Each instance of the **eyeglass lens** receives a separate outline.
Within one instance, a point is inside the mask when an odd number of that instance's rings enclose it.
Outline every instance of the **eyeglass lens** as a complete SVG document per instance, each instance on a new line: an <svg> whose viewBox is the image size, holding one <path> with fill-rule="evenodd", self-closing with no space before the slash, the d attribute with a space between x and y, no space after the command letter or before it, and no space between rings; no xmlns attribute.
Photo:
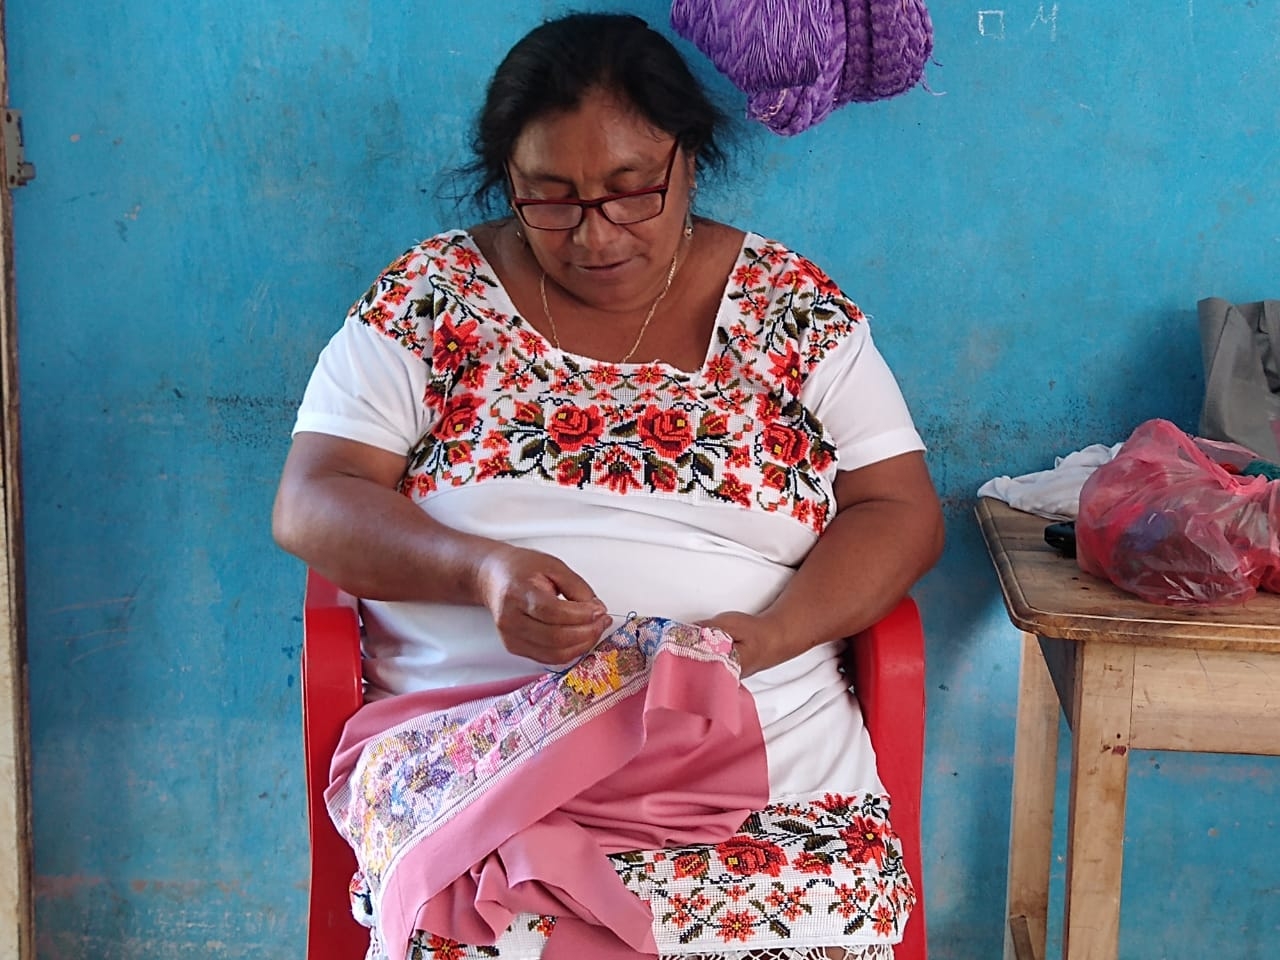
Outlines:
<svg viewBox="0 0 1280 960"><path fill-rule="evenodd" d="M598 208L606 218L616 225L626 225L654 218L663 212L666 192L656 192L607 200L599 204ZM580 224L585 215L585 205L574 203L554 204L521 205L521 215L528 226L541 229L573 229Z"/></svg>

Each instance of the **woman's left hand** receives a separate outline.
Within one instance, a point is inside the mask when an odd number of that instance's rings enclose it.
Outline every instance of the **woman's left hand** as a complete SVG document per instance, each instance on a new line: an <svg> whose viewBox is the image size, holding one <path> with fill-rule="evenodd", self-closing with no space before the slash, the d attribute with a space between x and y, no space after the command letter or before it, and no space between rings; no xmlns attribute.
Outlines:
<svg viewBox="0 0 1280 960"><path fill-rule="evenodd" d="M722 630L733 639L741 667L741 677L745 678L755 673L784 661L792 655L787 653L787 646L781 626L765 614L753 615L738 611L728 611L700 621L698 625Z"/></svg>

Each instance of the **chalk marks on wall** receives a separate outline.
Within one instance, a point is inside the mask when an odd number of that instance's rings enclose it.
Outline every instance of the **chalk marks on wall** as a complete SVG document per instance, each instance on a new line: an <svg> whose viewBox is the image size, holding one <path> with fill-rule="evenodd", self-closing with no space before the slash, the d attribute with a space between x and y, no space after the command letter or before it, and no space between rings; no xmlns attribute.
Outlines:
<svg viewBox="0 0 1280 960"><path fill-rule="evenodd" d="M1003 41L1005 35L1005 12L1001 10L978 10L978 30L982 36Z"/></svg>
<svg viewBox="0 0 1280 960"><path fill-rule="evenodd" d="M1006 20L1011 18L1004 9L984 9L977 11L977 24L979 34L985 38L1002 41L1006 38ZM1032 20L1025 32L1039 31L1046 32L1050 41L1056 41L1059 12L1059 3L1048 4L1040 3Z"/></svg>
<svg viewBox="0 0 1280 960"><path fill-rule="evenodd" d="M1044 3L1039 5L1035 19L1032 24L1030 29L1034 30L1043 25L1048 27L1050 41L1056 41L1059 8L1058 3L1052 4L1047 16Z"/></svg>

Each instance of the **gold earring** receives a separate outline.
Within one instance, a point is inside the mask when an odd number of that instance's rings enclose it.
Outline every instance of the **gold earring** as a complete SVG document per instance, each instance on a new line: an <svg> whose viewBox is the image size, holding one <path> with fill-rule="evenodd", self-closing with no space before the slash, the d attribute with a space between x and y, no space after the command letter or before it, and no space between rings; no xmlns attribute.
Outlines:
<svg viewBox="0 0 1280 960"><path fill-rule="evenodd" d="M527 243L521 227L521 221L518 212L513 203L509 203L509 208L512 213L512 220L514 228L515 237L523 243Z"/></svg>

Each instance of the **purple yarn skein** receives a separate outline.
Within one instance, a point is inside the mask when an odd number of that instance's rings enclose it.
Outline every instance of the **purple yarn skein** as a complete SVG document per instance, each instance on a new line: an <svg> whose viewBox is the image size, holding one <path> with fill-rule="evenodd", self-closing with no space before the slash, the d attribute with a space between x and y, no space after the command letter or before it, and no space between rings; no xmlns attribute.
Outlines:
<svg viewBox="0 0 1280 960"><path fill-rule="evenodd" d="M796 134L818 123L838 107L853 101L866 102L896 96L917 83L932 52L932 24L923 0L674 0L671 12L672 27L710 58L715 66L748 97L747 114L783 136Z"/></svg>

